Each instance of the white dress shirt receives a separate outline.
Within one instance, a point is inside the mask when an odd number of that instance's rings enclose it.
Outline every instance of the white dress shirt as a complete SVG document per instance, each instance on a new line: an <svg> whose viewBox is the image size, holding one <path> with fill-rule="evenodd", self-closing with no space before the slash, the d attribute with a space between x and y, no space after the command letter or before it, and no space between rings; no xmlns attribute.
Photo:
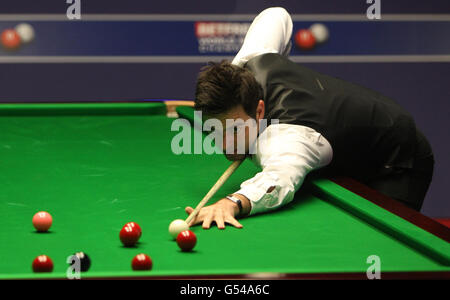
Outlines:
<svg viewBox="0 0 450 300"><path fill-rule="evenodd" d="M301 186L305 177L310 171L326 166L331 162L333 153L330 143L319 133L313 129L305 126L286 124L272 124L261 133L256 142L256 154L252 156L253 161L263 169L258 173L254 177L242 183L241 188L236 194L242 194L251 201L251 215L272 210L284 205L292 201L295 193ZM231 63L242 67L250 59L266 53L277 53L287 56L290 50L292 30L292 21L288 12L280 7L273 7L263 11L255 18L247 33L242 47Z"/></svg>

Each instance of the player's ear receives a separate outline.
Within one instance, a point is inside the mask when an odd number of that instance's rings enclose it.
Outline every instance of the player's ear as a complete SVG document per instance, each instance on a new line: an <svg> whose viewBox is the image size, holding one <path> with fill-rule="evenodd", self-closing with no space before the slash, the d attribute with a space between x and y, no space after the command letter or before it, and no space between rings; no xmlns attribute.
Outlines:
<svg viewBox="0 0 450 300"><path fill-rule="evenodd" d="M262 99L258 101L258 104L256 110L256 119L257 121L263 119L264 117L265 109L265 105L263 100Z"/></svg>

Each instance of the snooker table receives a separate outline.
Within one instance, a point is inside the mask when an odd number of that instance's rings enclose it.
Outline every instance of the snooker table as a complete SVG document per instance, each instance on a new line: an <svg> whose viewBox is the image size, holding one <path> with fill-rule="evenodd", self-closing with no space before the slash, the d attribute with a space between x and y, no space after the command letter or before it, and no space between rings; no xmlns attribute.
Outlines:
<svg viewBox="0 0 450 300"><path fill-rule="evenodd" d="M167 116L167 105L163 102L125 103L69 103L1 104L0 110L0 279L66 279L67 257L78 251L85 251L93 261L90 270L80 276L87 279L120 278L188 279L193 278L229 279L366 278L368 256L377 255L381 263L381 278L450 278L450 238L449 229L348 178L309 178L296 194L293 202L274 213L258 215L242 219L243 229L228 227L222 231L214 227L204 231L199 225L192 228L199 240L193 252L181 252L168 233L168 225L173 219L186 218L184 206L195 207L230 164L223 155L189 154L176 155L171 150L171 140L178 132L170 130L174 119ZM259 169L246 160L215 195L210 204L238 189L241 182L253 176ZM119 239L119 232L123 225L131 220L141 225L143 234L137 247L124 248ZM48 233L36 233L30 220L37 211L49 211L53 217L53 225ZM54 263L53 273L33 273L31 267L32 260L41 253L50 256ZM130 265L133 257L140 253L147 253L153 259L153 270L133 272ZM192 108L178 107L179 115L192 121Z"/></svg>

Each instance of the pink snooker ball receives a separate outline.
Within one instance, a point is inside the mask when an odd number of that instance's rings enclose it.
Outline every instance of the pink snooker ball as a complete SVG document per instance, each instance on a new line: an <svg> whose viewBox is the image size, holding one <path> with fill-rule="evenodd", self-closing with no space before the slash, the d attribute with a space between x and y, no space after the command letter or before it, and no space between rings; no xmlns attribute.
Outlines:
<svg viewBox="0 0 450 300"><path fill-rule="evenodd" d="M42 211L35 214L32 220L33 225L38 232L44 232L48 231L52 224L52 219L51 215L47 212Z"/></svg>

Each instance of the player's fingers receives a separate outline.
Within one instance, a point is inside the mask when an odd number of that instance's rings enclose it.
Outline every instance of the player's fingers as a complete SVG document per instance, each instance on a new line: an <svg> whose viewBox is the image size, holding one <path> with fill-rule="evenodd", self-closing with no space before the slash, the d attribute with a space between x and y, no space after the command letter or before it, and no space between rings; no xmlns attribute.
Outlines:
<svg viewBox="0 0 450 300"><path fill-rule="evenodd" d="M216 213L215 216L215 221L219 229L225 229L225 226L223 212L220 208Z"/></svg>
<svg viewBox="0 0 450 300"><path fill-rule="evenodd" d="M198 223L199 222L195 222L198 220L196 220L198 216L197 217L191 220L190 221L188 224L189 228L190 227ZM188 215L190 215L193 211L194 209L191 207L187 207L186 206L185 211L187 214Z"/></svg>
<svg viewBox="0 0 450 300"><path fill-rule="evenodd" d="M202 222L203 221L202 214L202 209L197 215L195 218L191 219L188 225L190 227L194 225L196 225ZM189 215L195 210L191 207L186 207L185 210L188 215Z"/></svg>
<svg viewBox="0 0 450 300"><path fill-rule="evenodd" d="M204 228L202 229L209 229L211 224L214 217L214 211L210 210L212 211L209 211L207 215L205 216L202 227Z"/></svg>
<svg viewBox="0 0 450 300"><path fill-rule="evenodd" d="M243 228L243 225L238 222L234 217L230 216L225 219L226 223L228 223L232 225L237 228Z"/></svg>
<svg viewBox="0 0 450 300"><path fill-rule="evenodd" d="M201 220L198 219L198 217L195 218L189 221L188 226L190 227L198 224L201 223Z"/></svg>

